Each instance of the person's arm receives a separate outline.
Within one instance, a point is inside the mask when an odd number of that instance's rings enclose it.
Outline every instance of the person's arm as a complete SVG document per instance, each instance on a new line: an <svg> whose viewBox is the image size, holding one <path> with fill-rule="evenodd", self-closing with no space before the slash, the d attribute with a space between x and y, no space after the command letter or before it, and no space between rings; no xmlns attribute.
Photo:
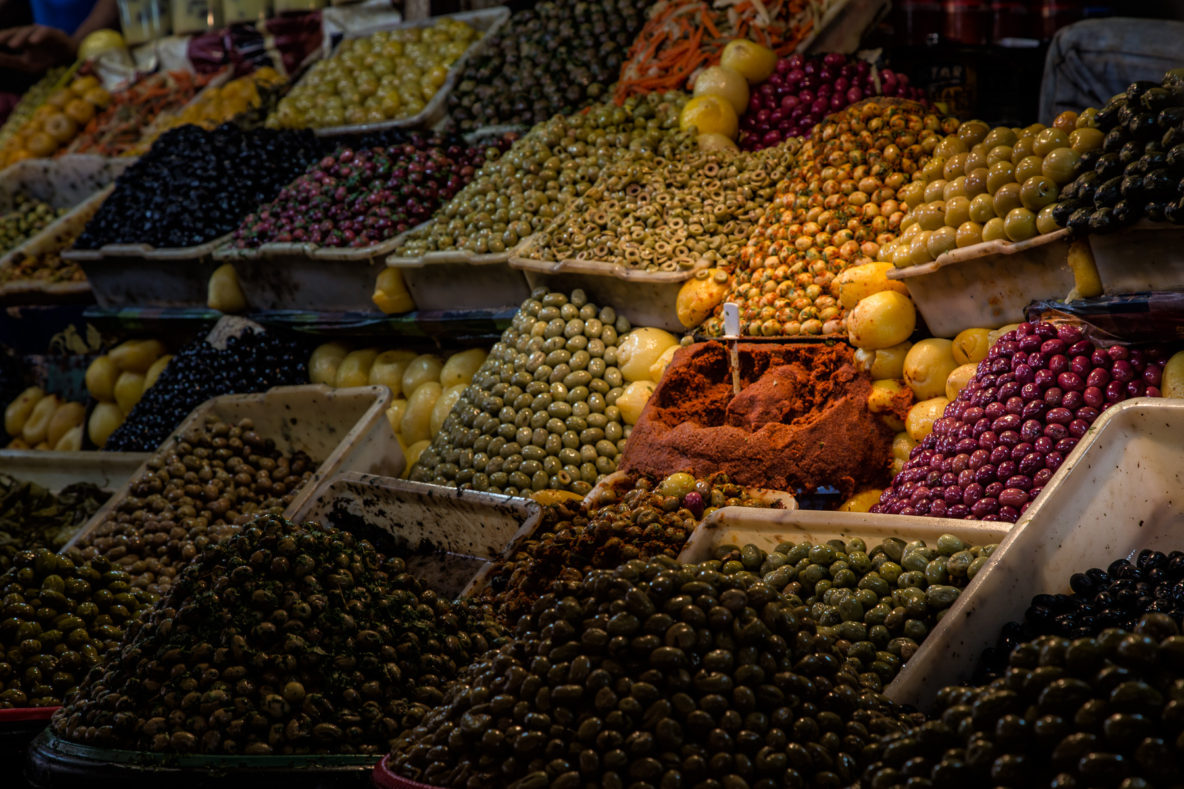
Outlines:
<svg viewBox="0 0 1184 789"><path fill-rule="evenodd" d="M0 68L8 68L33 73L43 72L56 65L70 62L75 58L78 45L86 35L96 30L109 27L118 27L118 9L115 0L98 0L89 14L72 36L57 28L37 24L0 30Z"/></svg>
<svg viewBox="0 0 1184 789"><path fill-rule="evenodd" d="M116 0L97 0L91 12L71 37L76 48L87 35L97 30L108 28L118 30L120 27L118 9Z"/></svg>

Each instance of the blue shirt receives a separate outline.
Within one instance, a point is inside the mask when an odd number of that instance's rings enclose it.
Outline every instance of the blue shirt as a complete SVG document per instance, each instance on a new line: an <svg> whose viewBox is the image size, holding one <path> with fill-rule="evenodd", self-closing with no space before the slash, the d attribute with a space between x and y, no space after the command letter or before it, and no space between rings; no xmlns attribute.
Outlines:
<svg viewBox="0 0 1184 789"><path fill-rule="evenodd" d="M31 7L35 23L60 29L68 34L72 35L85 20L93 8L96 0L31 0Z"/></svg>

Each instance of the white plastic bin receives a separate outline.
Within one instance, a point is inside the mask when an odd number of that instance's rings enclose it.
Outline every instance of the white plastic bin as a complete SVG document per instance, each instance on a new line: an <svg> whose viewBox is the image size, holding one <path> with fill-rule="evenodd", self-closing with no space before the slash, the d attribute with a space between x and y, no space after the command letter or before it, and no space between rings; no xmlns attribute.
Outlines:
<svg viewBox="0 0 1184 789"><path fill-rule="evenodd" d="M1025 308L1034 301L1065 298L1075 285L1073 274L1068 264L1069 230L1061 230L1022 242L990 241L950 251L930 263L889 271L888 278L903 281L934 336L951 338L966 328L992 327L1025 320Z"/></svg>
<svg viewBox="0 0 1184 789"><path fill-rule="evenodd" d="M1125 229L1105 234L1090 234L1088 239L1105 295L1130 293L1184 289L1184 227L1145 220Z"/></svg>
<svg viewBox="0 0 1184 789"><path fill-rule="evenodd" d="M1170 551L1184 548L1184 400L1136 398L1112 406L1096 421L1039 496L885 692L896 701L927 709L941 687L969 680L984 649L994 646L1005 623L1020 620L1035 594L1068 592L1070 575L1097 567L1105 568L1116 559L1133 557L1143 549Z"/></svg>
<svg viewBox="0 0 1184 789"><path fill-rule="evenodd" d="M850 512L807 510L776 510L741 507L727 507L714 512L696 528L679 557L681 563L694 563L714 559L714 550L721 545L754 545L768 552L785 542L820 544L832 539L848 540L857 537L861 538L871 547L890 536L907 540L923 540L931 546L942 535L951 533L971 545L986 545L998 543L1007 535L1007 525L983 522L924 517L912 517Z"/></svg>
<svg viewBox="0 0 1184 789"><path fill-rule="evenodd" d="M349 530L355 518L387 532L411 554L405 557L409 571L436 591L450 598L459 596L478 571L496 559L520 530L537 526L541 510L539 505L528 499L458 489L354 472L346 472L321 483L292 518L297 522L316 521Z"/></svg>
<svg viewBox="0 0 1184 789"><path fill-rule="evenodd" d="M319 483L343 471L361 471L398 477L402 471L405 459L385 414L391 399L390 390L380 386L335 389L319 384L272 388L265 393L228 395L213 398L194 409L150 457L162 454L185 433L211 417L233 424L243 419L251 419L258 434L266 439L272 439L279 450L286 453L303 451L319 464L311 479L292 500L283 515L290 517L303 507ZM97 512L66 548L99 529L127 496L126 486ZM131 479L137 480L150 472L146 464L139 467Z"/></svg>

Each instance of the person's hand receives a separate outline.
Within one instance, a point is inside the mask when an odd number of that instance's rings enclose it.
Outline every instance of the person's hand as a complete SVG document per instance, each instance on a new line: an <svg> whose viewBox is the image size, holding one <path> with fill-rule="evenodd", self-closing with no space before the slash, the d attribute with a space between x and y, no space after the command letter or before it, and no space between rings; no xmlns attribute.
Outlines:
<svg viewBox="0 0 1184 789"><path fill-rule="evenodd" d="M56 28L40 25L30 25L0 31L0 68L8 68L33 73L41 73L56 65L73 60L75 56L75 45L69 35Z"/></svg>

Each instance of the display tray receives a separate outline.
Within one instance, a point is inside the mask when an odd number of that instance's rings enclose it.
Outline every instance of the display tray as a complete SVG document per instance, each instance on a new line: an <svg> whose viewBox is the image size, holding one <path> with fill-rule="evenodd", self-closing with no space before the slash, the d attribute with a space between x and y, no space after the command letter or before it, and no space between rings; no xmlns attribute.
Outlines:
<svg viewBox="0 0 1184 789"><path fill-rule="evenodd" d="M313 521L333 525L372 540L371 529L382 530L375 542L380 551L389 540L394 555L405 557L408 572L442 595L454 599L462 593L476 573L497 558L520 530L537 527L541 506L528 499L407 481L362 473L347 472L322 482L292 518L297 522Z"/></svg>
<svg viewBox="0 0 1184 789"><path fill-rule="evenodd" d="M273 243L250 249L222 246L212 255L219 264L232 263L249 310L304 310L378 313L372 301L376 278L382 269L386 256L396 248L402 237L397 236L383 243L366 247L322 247L305 243Z"/></svg>
<svg viewBox="0 0 1184 789"><path fill-rule="evenodd" d="M1074 288L1075 280L1068 263L1069 230L1060 230L1022 242L988 241L947 252L930 263L888 271L888 277L905 283L916 306L934 336L951 338L967 328L993 327L1024 320L1024 310L1031 301L1064 297Z"/></svg>
<svg viewBox="0 0 1184 789"><path fill-rule="evenodd" d="M88 789L156 789L166 783L174 789L213 787L220 789L257 789L262 786L290 789L335 789L339 787L368 787L377 756L373 755L302 755L280 756L198 755L167 754L99 748L68 742L45 729L32 741L25 764L26 776L32 786L42 789L77 787Z"/></svg>
<svg viewBox="0 0 1184 789"><path fill-rule="evenodd" d="M333 389L319 383L297 386L275 387L263 393L219 396L211 399L194 409L150 457L158 456L191 428L203 424L208 415L232 424L244 418L253 420L256 432L265 439L271 439L281 452L305 451L318 465L314 475L286 508L284 515L289 518L303 507L319 483L341 471L364 471L397 476L402 472L404 461L400 447L385 415L391 399L389 388L379 386ZM129 495L126 486L99 509L65 547L70 548L102 526ZM151 473L145 461L131 477L137 480Z"/></svg>
<svg viewBox="0 0 1184 789"><path fill-rule="evenodd" d="M400 243L386 259L386 265L401 270L406 288L419 310L490 309L517 306L529 296L529 287L523 274L509 265L510 252L477 254L466 250L434 251L414 258L397 254ZM409 230L407 236L429 227L433 219Z"/></svg>
<svg viewBox="0 0 1184 789"><path fill-rule="evenodd" d="M750 543L768 552L785 542L823 543L833 539L847 540L857 537L866 541L869 547L889 537L898 537L907 540L922 540L931 545L943 534L953 534L969 544L986 545L1000 542L1008 533L1008 525L973 521L849 512L808 510L771 510L741 507L725 507L711 514L695 530L679 557L681 563L694 563L715 559L714 550L721 545L743 546Z"/></svg>
<svg viewBox="0 0 1184 789"><path fill-rule="evenodd" d="M613 262L584 259L567 259L559 261L546 261L531 256L536 249L537 235L524 240L511 254L510 265L523 271L531 288L545 286L551 289L568 292L576 288L582 288L594 302L611 305L634 325L661 328L678 334L687 330L678 318L676 304L679 291L685 282L693 278L696 272L709 266L707 261L701 260L691 269L668 271L647 271Z"/></svg>
<svg viewBox="0 0 1184 789"><path fill-rule="evenodd" d="M111 158L90 154L73 154L50 159L33 159L22 161L0 171L0 214L11 210L15 195L22 194L47 203L57 209L72 208L110 184L135 160L130 158Z"/></svg>
<svg viewBox="0 0 1184 789"><path fill-rule="evenodd" d="M1143 548L1168 552L1184 548L1184 400L1136 398L1114 405L1101 415L963 593L886 691L893 700L927 709L941 687L970 680L982 650L994 646L1004 624L1021 619L1033 596L1043 593L1068 593L1070 575L1096 567L1104 568L1119 558L1133 559Z"/></svg>
<svg viewBox="0 0 1184 789"><path fill-rule="evenodd" d="M6 474L20 480L34 483L56 493L66 486L76 483L91 483L104 490L114 491L123 487L139 467L151 457L149 453L102 452L92 451L64 452L35 450L0 450L0 474Z"/></svg>
<svg viewBox="0 0 1184 789"><path fill-rule="evenodd" d="M1107 234L1091 234L1087 237L1105 294L1110 295L1157 291L1184 290L1184 226L1144 220L1126 228Z"/></svg>
<svg viewBox="0 0 1184 789"><path fill-rule="evenodd" d="M79 264L85 273L98 306L106 310L127 306L150 305L157 307L205 307L208 301L208 280L219 264L212 252L231 238L227 234L200 245L184 248L158 248L145 244L110 244L96 250L71 249L64 252L63 257Z"/></svg>
<svg viewBox="0 0 1184 789"><path fill-rule="evenodd" d="M343 40L367 37L377 32L402 29L431 27L444 18L452 18L466 23L482 32L482 37L467 48L465 52L450 66L445 81L420 112L408 118L371 123L314 128L313 132L319 136L333 136L345 134L356 134L393 129L429 128L436 126L446 119L446 101L466 62L485 40L510 18L510 10L502 5L390 25L383 25L351 31Z"/></svg>
<svg viewBox="0 0 1184 789"><path fill-rule="evenodd" d="M86 199L46 227L0 257L0 272L13 267L30 257L48 253L63 251L74 237L80 233L112 190L113 186L109 185ZM53 303L90 300L91 291L89 283L85 281L55 282L33 279L15 280L0 283L0 303Z"/></svg>

